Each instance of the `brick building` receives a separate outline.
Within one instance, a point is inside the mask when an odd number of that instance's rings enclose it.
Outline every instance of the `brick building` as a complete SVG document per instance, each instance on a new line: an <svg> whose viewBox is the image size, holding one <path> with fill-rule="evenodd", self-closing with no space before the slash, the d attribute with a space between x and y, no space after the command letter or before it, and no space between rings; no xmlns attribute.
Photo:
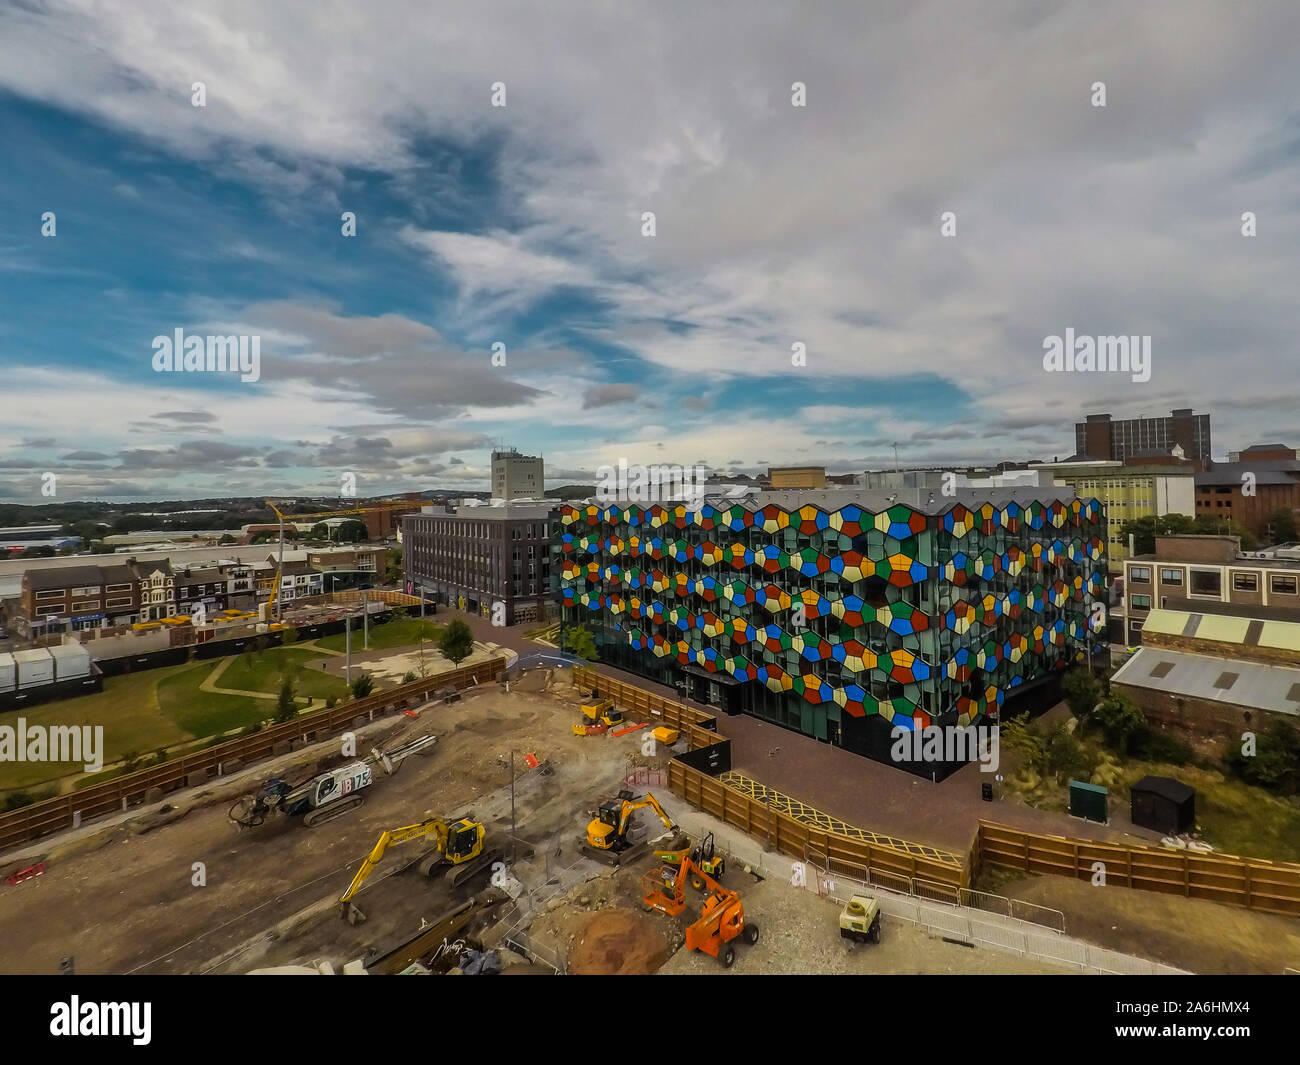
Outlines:
<svg viewBox="0 0 1300 1065"><path fill-rule="evenodd" d="M551 593L550 525L556 509L548 505L524 505L431 509L403 518L403 555L407 593L426 596L439 603L491 617L494 605L501 603L505 625L548 618Z"/></svg>
<svg viewBox="0 0 1300 1065"><path fill-rule="evenodd" d="M1124 613L1127 619L1127 643L1142 643L1144 622L1151 610L1169 606L1175 599L1198 603L1227 603L1242 607L1300 608L1300 561L1242 553L1238 537L1191 535L1156 536L1154 553L1131 559L1124 564Z"/></svg>

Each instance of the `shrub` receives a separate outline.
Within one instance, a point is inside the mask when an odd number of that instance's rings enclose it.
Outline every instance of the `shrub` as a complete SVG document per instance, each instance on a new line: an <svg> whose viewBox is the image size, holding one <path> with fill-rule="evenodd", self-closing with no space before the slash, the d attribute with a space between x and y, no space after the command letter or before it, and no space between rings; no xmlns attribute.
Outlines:
<svg viewBox="0 0 1300 1065"><path fill-rule="evenodd" d="M374 691L374 681L372 676L368 673L362 672L351 684L350 688L354 698L359 699L366 697Z"/></svg>
<svg viewBox="0 0 1300 1065"><path fill-rule="evenodd" d="M1184 767L1197 761L1195 748L1185 741L1162 731L1143 726L1135 731L1129 739L1128 750L1134 756L1148 761L1161 762Z"/></svg>

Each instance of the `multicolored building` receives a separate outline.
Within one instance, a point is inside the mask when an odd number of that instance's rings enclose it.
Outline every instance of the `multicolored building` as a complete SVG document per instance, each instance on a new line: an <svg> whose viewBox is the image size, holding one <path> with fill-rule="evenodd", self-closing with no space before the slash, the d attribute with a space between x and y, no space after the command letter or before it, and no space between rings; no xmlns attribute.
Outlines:
<svg viewBox="0 0 1300 1065"><path fill-rule="evenodd" d="M564 624L584 624L593 632L604 660L669 684L731 713L744 712L875 758L888 761L893 728L972 724L996 717L1006 698L1038 685L1085 654L1093 599L1105 602L1106 518L1100 503L1057 489L1026 487L959 491L957 496L841 490L755 493L744 497L710 496L695 504L588 503L561 507L551 536L552 568Z"/></svg>

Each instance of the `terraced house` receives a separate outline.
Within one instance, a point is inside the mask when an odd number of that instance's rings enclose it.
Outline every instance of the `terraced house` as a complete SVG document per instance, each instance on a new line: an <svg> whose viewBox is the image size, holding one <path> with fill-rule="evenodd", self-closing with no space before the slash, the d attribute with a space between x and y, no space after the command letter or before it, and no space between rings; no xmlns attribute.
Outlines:
<svg viewBox="0 0 1300 1065"><path fill-rule="evenodd" d="M756 493L741 499L710 495L697 510L683 505L588 504L562 506L551 541L563 622L589 626L606 661L680 688L727 711L748 713L886 762L894 728L973 724L997 715L1006 698L1034 688L1086 654L1090 610L1105 588L1106 519L1098 501L1076 499L1069 490L1026 487L959 491L957 497L845 490Z"/></svg>

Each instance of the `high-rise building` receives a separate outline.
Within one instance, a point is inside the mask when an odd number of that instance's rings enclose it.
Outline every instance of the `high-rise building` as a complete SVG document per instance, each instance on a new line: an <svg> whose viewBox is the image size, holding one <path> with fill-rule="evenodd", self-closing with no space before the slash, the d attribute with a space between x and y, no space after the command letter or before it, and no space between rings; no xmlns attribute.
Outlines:
<svg viewBox="0 0 1300 1065"><path fill-rule="evenodd" d="M1212 457L1210 418L1209 414L1197 415L1189 408L1174 410L1169 417L1139 418L1114 421L1110 414L1088 414L1085 421L1075 425L1076 438L1075 449L1077 455L1096 459L1125 461L1144 452L1159 452L1167 454L1179 446L1184 455L1203 469Z"/></svg>
<svg viewBox="0 0 1300 1065"><path fill-rule="evenodd" d="M542 457L523 455L513 449L492 452L492 478L491 493L493 498L508 500L520 498L539 499L544 496L544 461Z"/></svg>
<svg viewBox="0 0 1300 1065"><path fill-rule="evenodd" d="M550 542L563 622L590 628L604 660L682 689L688 697L758 717L882 761L899 762L892 755L893 730L973 724L998 713L1005 697L1028 692L1088 653L1091 606L1105 591L1105 518L1099 504L1062 489L1023 487L906 494L849 490L764 492L739 499L710 495L700 504L637 505L626 501L563 505ZM952 767L905 765L916 773L943 775Z"/></svg>

